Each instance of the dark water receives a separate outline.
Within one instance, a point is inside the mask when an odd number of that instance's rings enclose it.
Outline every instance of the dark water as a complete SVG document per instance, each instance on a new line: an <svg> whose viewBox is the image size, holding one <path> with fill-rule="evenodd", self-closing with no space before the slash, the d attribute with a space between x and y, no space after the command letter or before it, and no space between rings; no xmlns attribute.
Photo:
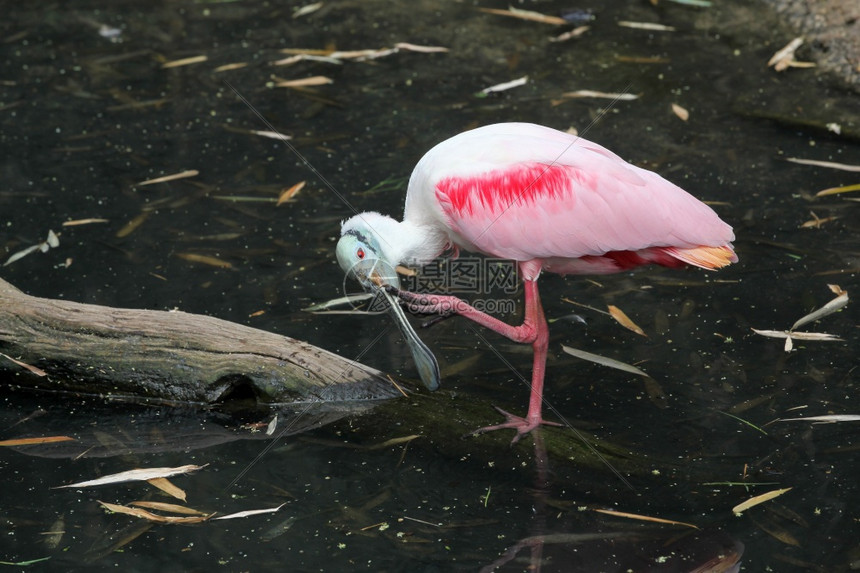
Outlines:
<svg viewBox="0 0 860 573"><path fill-rule="evenodd" d="M858 164L859 100L813 69L775 73L764 64L792 35L756 6L724 1L706 10L673 4L528 2L517 6L553 15L579 10L595 15L585 36L564 43L547 40L566 29L481 13L476 7L506 8L506 3L329 1L313 14L293 19L295 4L271 2L163 2L0 3L0 123L0 256L4 258L61 230L60 247L2 267L0 277L33 295L110 305L203 313L293 336L353 358L364 351L389 318L307 314L303 307L342 295L343 279L332 253L341 220L352 213L338 193L356 208L398 213L411 167L434 143L470 127L501 121L529 121L582 132L629 160L653 169L706 200L735 228L740 263L716 274L655 269L591 280L547 276L540 285L549 318L580 312L589 324L553 323L546 398L572 425L625 448L642 467L622 480L605 468L570 472L557 456L541 462L528 439L498 459L482 451L489 437L427 447L434 430L356 416L279 441L243 474L272 441L236 428L242 421L268 422L266 411L237 418L226 414L105 404L96 399L4 391L2 437L71 434L116 455L101 457L52 448L4 449L0 560L15 564L48 557L33 569L384 571L478 571L527 539L505 570L524 570L543 533L544 571L690 571L717 555L743 551L743 571L847 571L859 563L857 424L768 423L784 417L858 413L858 320L853 306L806 328L842 336L843 342L797 342L793 353L749 328L782 329L832 298L828 283L856 293L860 266L860 206L844 197L812 198L821 189L857 183L857 173L789 163L787 156ZM188 494L188 506L221 513L284 506L278 513L192 526L148 525L136 518L105 514L97 503L167 498L139 483L80 490L50 488L129 468L210 464L194 476L173 478ZM485 397L486 424L496 420L491 404L524 412L528 389L462 323L451 319L421 333L443 365L443 392L469 391ZM271 66L285 48L367 49L389 47L399 42L448 47L449 53L400 53L372 61ZM413 378L408 354L392 330L362 361ZM571 358L560 351L561 343L641 365L654 383ZM605 315L570 305L563 297L594 307L617 304L647 331L648 339L627 332ZM705 533L606 516L593 508L607 508L697 524ZM336 193L280 142L247 132L269 129L235 92L284 134ZM557 102L562 93L580 89L642 94L636 101L580 99ZM730 509L752 495L790 486L792 491L737 518ZM291 79L325 74L334 82L302 91L270 87L273 76ZM529 353L487 336L520 373L529 376ZM481 99L476 91L527 75L527 85ZM190 169L200 171L194 178L140 187L137 182ZM673 33L618 27L619 20L656 22L677 28ZM278 191L306 179L307 185L290 204L273 207ZM229 261L230 269L187 261L187 252ZM205 54L207 61L163 70L161 63ZM418 433L426 436L407 445L367 446ZM62 221L101 217L109 222L62 228ZM812 213L829 220L818 228L800 228ZM671 113L672 102L690 110L686 123ZM217 67L241 61L246 67L218 72ZM823 126L841 124L841 136Z"/></svg>

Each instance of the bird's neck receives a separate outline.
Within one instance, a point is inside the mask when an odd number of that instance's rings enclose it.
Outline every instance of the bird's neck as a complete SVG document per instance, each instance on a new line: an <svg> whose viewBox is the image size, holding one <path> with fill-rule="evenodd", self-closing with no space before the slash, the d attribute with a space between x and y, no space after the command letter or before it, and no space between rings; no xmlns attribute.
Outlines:
<svg viewBox="0 0 860 573"><path fill-rule="evenodd" d="M383 247L387 252L389 259L408 266L421 266L435 259L445 250L448 240L447 236L434 227L416 224L408 221L398 222L394 221L394 225L387 226L380 231Z"/></svg>

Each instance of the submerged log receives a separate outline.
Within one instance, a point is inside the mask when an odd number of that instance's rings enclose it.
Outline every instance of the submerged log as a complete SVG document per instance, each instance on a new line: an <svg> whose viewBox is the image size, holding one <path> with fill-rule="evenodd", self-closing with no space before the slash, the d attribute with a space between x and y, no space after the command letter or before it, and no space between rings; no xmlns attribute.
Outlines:
<svg viewBox="0 0 860 573"><path fill-rule="evenodd" d="M138 414L129 425L126 412L111 414L110 399L101 406L107 410L76 412L85 417L76 431L66 415L22 418L28 422L17 427L22 437L45 435L73 435L76 441L16 448L29 455L74 458L193 449L240 439L269 439L299 434L351 415L347 433L359 443L411 434L424 437L411 447L422 447L456 459L494 460L503 466L518 467L533 455L532 440L523 440L511 448L512 432L495 432L474 438L465 437L476 428L499 421L498 415L486 401L465 391L412 392L407 399L369 402L403 395L381 372L301 341L214 318L181 312L122 309L33 297L0 280L0 353L46 371L48 376L40 377L0 355L0 382L24 387L76 392L108 398L129 398L131 402L212 403L227 400L236 389L249 388L258 403L276 405L259 419L270 419L274 411L279 415L278 429L273 435L200 424L212 414L211 409L171 408L149 418L162 430L169 428L170 440L148 441L165 433L149 431L150 427ZM573 476L576 472L615 471L627 476L647 477L658 463L664 476L679 469L675 463L666 463L569 428L543 428L545 447L557 470ZM103 437L91 435L91 416L97 416L103 433L107 419L115 419L125 437L122 449L104 448ZM140 441L129 441L129 430L140 433ZM618 487L622 480L611 482L608 487ZM46 421L51 427L32 426ZM225 425L235 426L228 415Z"/></svg>
<svg viewBox="0 0 860 573"><path fill-rule="evenodd" d="M237 391L250 391L260 403L289 403L313 400L330 401L351 401L389 398L402 395L381 372L302 341L211 317L176 311L123 309L29 296L0 279L0 353L43 370L48 375L38 376L0 355L0 372L15 372L15 376L1 376L0 380L26 387L87 393L111 397L125 396L172 402L214 403Z"/></svg>

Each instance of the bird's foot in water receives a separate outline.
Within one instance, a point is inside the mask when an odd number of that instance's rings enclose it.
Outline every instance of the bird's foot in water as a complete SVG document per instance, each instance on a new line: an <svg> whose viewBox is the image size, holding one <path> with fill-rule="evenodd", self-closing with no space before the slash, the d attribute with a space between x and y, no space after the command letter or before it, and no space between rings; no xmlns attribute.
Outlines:
<svg viewBox="0 0 860 573"><path fill-rule="evenodd" d="M514 415L498 407L494 408L505 417L505 421L499 424L483 427L476 430L469 434L473 436L496 430L507 429L515 429L517 433L512 440L511 445L516 444L522 437L543 425L556 426L563 426L559 423L546 421L539 417L533 420Z"/></svg>

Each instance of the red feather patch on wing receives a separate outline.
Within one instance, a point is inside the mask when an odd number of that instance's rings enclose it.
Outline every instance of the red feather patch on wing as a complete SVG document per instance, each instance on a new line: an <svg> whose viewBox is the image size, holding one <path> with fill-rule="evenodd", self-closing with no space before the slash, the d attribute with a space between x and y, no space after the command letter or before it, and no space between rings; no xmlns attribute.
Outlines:
<svg viewBox="0 0 860 573"><path fill-rule="evenodd" d="M569 193L573 185L582 183L581 172L564 165L548 165L539 163L517 165L514 169L497 170L469 176L454 176L441 179L436 186L436 193L443 204L450 204L454 211L462 215L472 215L477 211L496 212L501 213L517 202L532 203L549 198L559 198Z"/></svg>

